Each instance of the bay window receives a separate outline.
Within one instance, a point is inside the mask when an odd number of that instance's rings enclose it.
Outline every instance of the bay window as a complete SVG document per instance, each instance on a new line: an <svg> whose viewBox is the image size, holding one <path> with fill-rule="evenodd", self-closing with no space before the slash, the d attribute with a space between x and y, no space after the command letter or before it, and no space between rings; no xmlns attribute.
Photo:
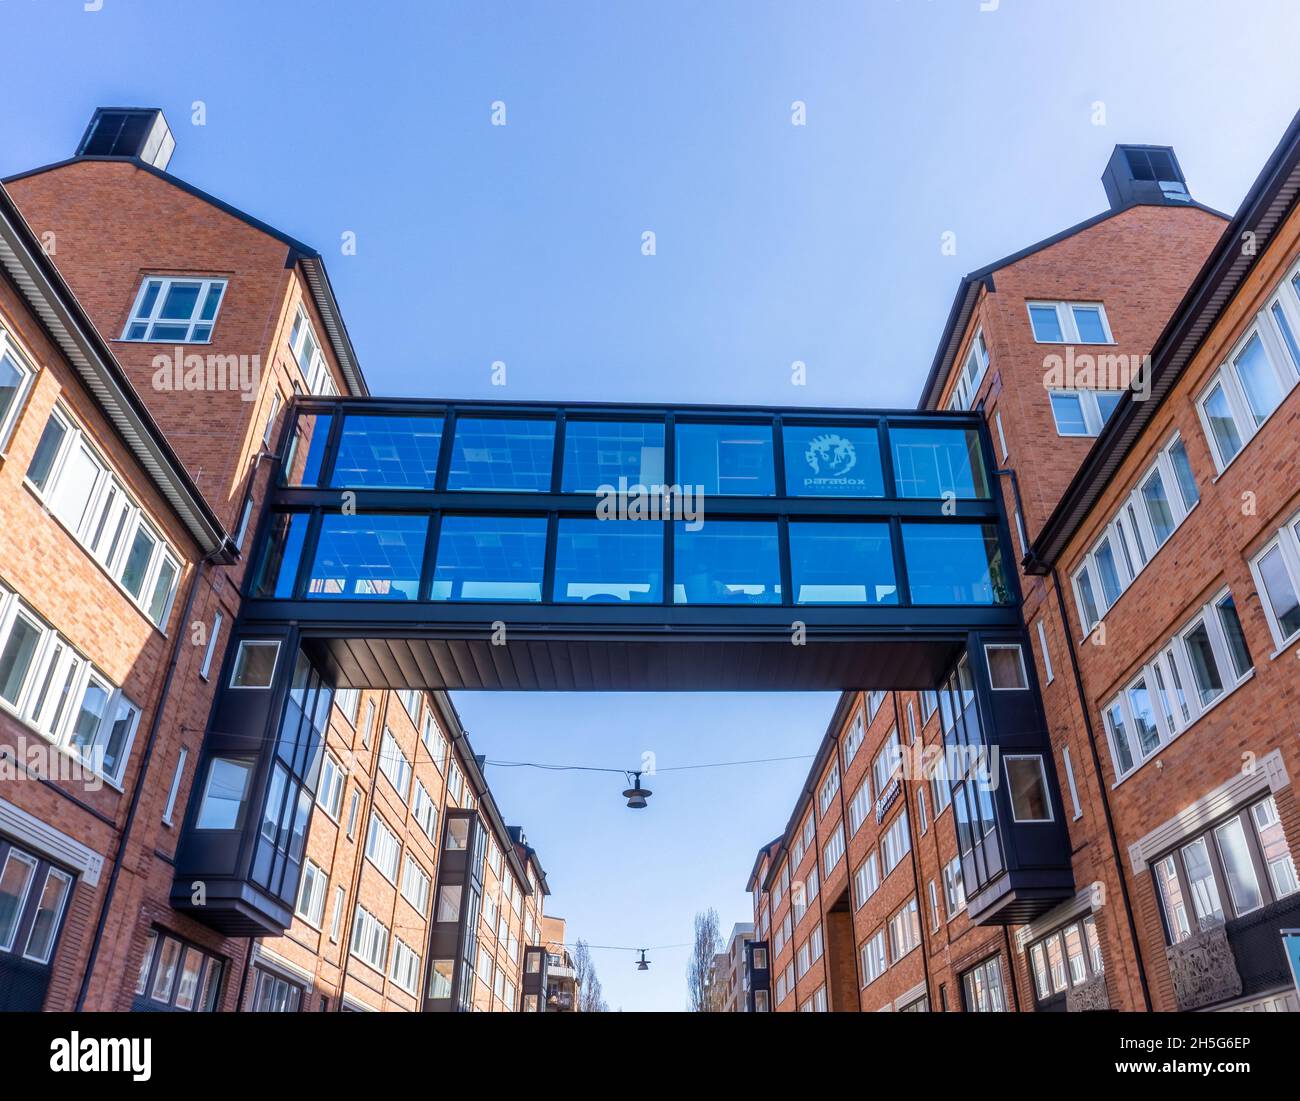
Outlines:
<svg viewBox="0 0 1300 1101"><path fill-rule="evenodd" d="M1034 981L1034 989L1037 1003L1041 1005L1104 974L1104 966L1094 916L1088 915L1080 921L1073 921L1029 945L1028 954Z"/></svg>

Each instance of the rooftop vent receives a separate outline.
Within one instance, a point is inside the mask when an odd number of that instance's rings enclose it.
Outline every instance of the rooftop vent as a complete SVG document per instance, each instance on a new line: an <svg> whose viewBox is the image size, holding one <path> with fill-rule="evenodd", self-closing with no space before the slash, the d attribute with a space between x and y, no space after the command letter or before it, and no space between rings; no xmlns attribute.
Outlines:
<svg viewBox="0 0 1300 1101"><path fill-rule="evenodd" d="M1186 204L1192 202L1182 171L1172 148L1167 146L1117 145L1103 174L1102 181L1112 209L1118 209L1136 203L1163 205Z"/></svg>
<svg viewBox="0 0 1300 1101"><path fill-rule="evenodd" d="M116 157L141 160L161 170L165 170L175 148L175 141L161 109L117 108L97 108L77 151L78 155L104 157Z"/></svg>

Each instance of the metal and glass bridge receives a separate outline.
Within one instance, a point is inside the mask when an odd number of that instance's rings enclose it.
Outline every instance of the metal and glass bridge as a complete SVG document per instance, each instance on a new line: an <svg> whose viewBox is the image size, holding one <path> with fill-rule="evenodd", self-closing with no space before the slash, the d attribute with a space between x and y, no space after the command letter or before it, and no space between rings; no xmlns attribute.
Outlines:
<svg viewBox="0 0 1300 1101"><path fill-rule="evenodd" d="M280 932L291 922L333 693L338 688L647 691L936 689L949 704L945 738L954 746L1002 751L1034 785L1032 793L961 770L949 775L972 919L1024 921L1074 893L1068 847L1042 707L1025 634L1010 536L986 425L975 413L298 398L283 436L245 582L241 614L231 634L176 862L172 904L228 934ZM470 810L448 815L444 868L472 887L479 859L467 859L482 831ZM473 923L460 912L453 922L433 922L429 956L467 958ZM431 1008L459 1005L456 983Z"/></svg>

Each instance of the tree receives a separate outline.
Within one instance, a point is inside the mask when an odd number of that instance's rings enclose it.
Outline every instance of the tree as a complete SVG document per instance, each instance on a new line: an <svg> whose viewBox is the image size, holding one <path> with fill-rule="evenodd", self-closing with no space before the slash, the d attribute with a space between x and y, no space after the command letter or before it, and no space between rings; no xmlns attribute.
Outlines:
<svg viewBox="0 0 1300 1101"><path fill-rule="evenodd" d="M573 960L576 982L578 989L578 1008L580 1012L607 1012L608 1007L603 998L602 988L589 947L584 939L579 939L574 946Z"/></svg>
<svg viewBox="0 0 1300 1101"><path fill-rule="evenodd" d="M719 1008L716 992L710 981L714 958L722 949L718 915L715 909L711 908L704 912L697 912L694 919L694 943L687 970L690 1012L716 1012Z"/></svg>

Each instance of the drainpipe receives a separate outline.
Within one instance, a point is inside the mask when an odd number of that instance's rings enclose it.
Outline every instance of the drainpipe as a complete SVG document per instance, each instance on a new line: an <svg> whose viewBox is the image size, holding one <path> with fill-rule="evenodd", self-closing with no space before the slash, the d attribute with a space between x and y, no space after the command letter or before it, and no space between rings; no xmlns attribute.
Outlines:
<svg viewBox="0 0 1300 1101"><path fill-rule="evenodd" d="M1072 670L1100 795L1105 820L1124 905L1128 928L1133 945L1145 1010L1152 1012L1152 1002L1148 980L1125 873L1109 800L1104 781L1100 756L1068 617L1058 573L1054 564L1051 568L1052 582L1055 590Z"/></svg>
<svg viewBox="0 0 1300 1101"><path fill-rule="evenodd" d="M145 785L145 781L178 662L182 640L187 636L186 628L206 567L226 550L226 542L222 546L201 559L190 587L182 613L179 619L163 684L153 716L143 753L140 772L135 785L98 918L90 951L74 1008L77 1013L84 1010L92 975L102 943L108 917Z"/></svg>

